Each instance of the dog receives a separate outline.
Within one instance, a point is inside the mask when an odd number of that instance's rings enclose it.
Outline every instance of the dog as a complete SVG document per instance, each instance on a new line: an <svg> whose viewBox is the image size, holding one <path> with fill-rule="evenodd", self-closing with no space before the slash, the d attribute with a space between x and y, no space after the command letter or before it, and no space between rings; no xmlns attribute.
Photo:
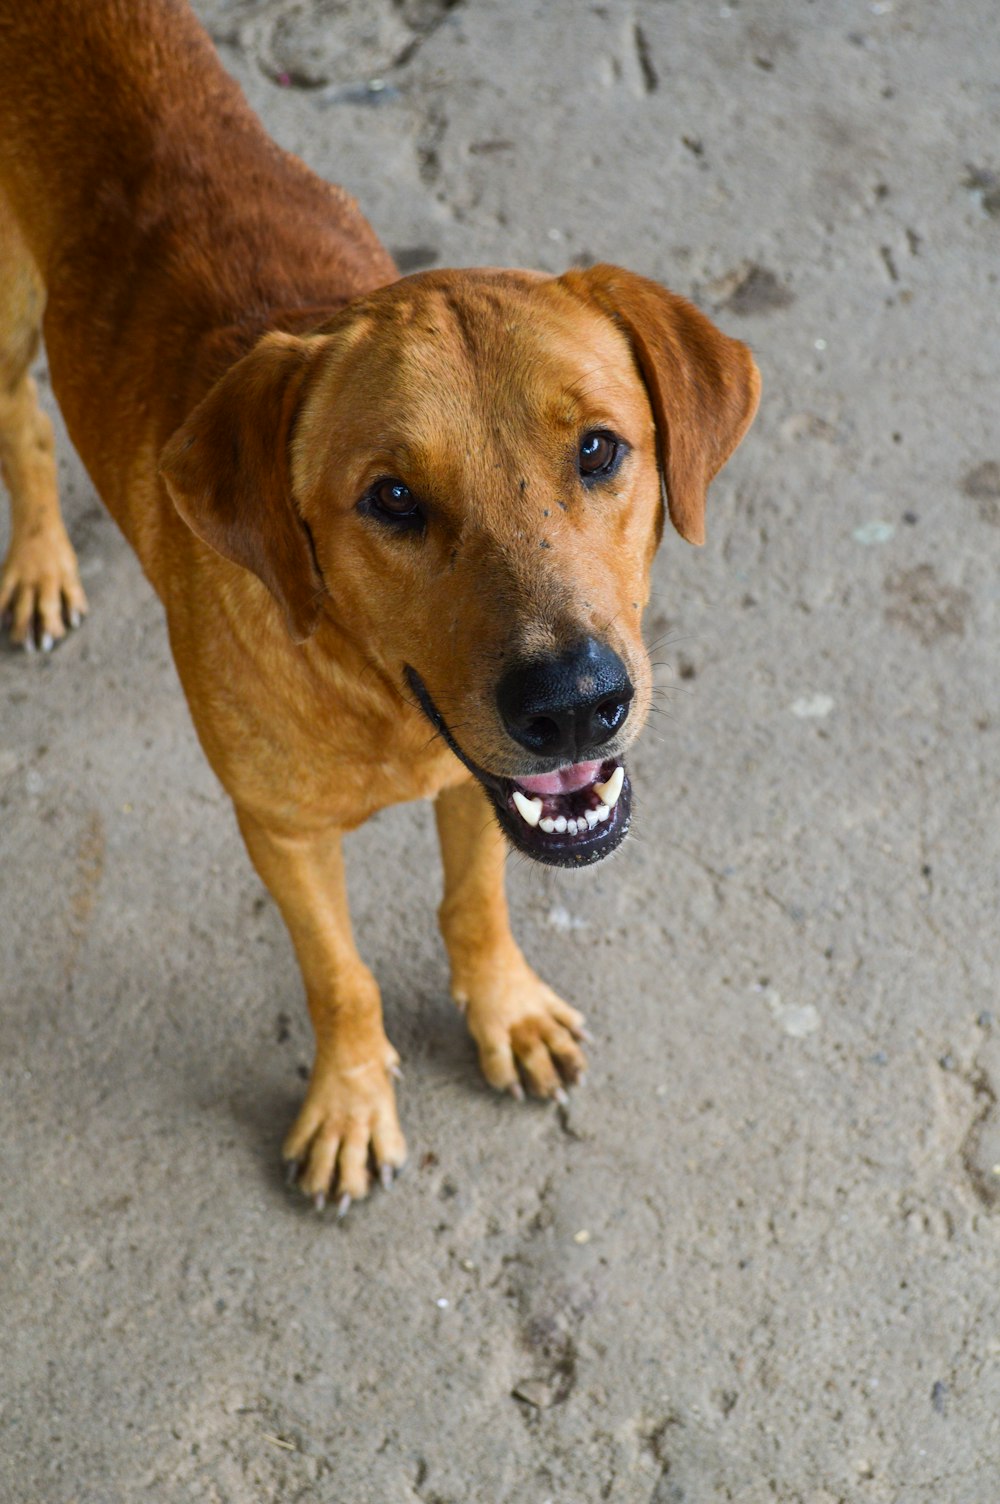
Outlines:
<svg viewBox="0 0 1000 1504"><path fill-rule="evenodd" d="M560 1100L584 1071L584 1019L531 971L510 932L504 889L505 849L569 868L605 859L628 832L632 793L624 757L648 715L651 673L640 624L665 515L687 542L703 543L706 487L748 430L761 386L751 352L661 285L609 264L554 275L496 268L400 275L352 200L270 141L182 0L31 0L0 13L0 458L12 506L11 541L0 584L13 642L49 650L88 609L57 501L52 433L27 372L43 331L53 389L81 460L164 605L173 656L204 752L232 800L250 858L281 910L298 957L315 1034L315 1058L303 1105L283 1145L291 1176L320 1209L333 1196L341 1213L402 1167L406 1154L392 1087L399 1060L384 1031L378 987L352 940L340 839L384 805L433 798L445 876L439 915L453 986L491 1087Z"/></svg>

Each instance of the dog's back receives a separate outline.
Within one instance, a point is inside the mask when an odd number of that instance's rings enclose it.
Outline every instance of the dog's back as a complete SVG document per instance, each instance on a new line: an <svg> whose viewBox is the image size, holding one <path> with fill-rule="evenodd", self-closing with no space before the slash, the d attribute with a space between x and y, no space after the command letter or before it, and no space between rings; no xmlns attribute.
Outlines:
<svg viewBox="0 0 1000 1504"><path fill-rule="evenodd" d="M129 533L126 498L103 462L110 434L122 431L161 444L208 385L272 323L276 310L312 308L316 318L395 276L395 267L347 193L321 180L268 138L187 5L177 0L35 0L0 17L0 182L47 289L45 334L53 385L72 437L98 488ZM144 414L156 409L160 430L151 435ZM158 402L147 402L154 383Z"/></svg>

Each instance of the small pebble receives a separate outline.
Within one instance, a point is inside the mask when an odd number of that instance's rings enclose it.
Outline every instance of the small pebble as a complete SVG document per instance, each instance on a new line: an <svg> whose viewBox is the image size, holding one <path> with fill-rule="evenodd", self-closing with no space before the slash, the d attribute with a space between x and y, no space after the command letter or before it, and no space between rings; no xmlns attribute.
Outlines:
<svg viewBox="0 0 1000 1504"><path fill-rule="evenodd" d="M855 541L864 546L872 546L888 542L894 536L895 528L892 523L878 520L873 520L860 526L852 531L852 536Z"/></svg>
<svg viewBox="0 0 1000 1504"><path fill-rule="evenodd" d="M951 1072L956 1069L956 1063L954 1058L949 1052L939 1058L939 1065L943 1070Z"/></svg>
<svg viewBox="0 0 1000 1504"><path fill-rule="evenodd" d="M939 1414L945 1414L946 1402L948 1392L947 1387L942 1381L937 1381L932 1385L931 1396L931 1402L934 1410Z"/></svg>
<svg viewBox="0 0 1000 1504"><path fill-rule="evenodd" d="M438 1308L442 1310L448 1309L450 1303L448 1299L440 1296L435 1302Z"/></svg>
<svg viewBox="0 0 1000 1504"><path fill-rule="evenodd" d="M805 719L814 718L825 718L833 710L835 702L832 696L820 693L806 697L802 697L793 702L790 708L792 714L799 718Z"/></svg>
<svg viewBox="0 0 1000 1504"><path fill-rule="evenodd" d="M881 1066L885 1066L888 1062L888 1058L887 1053L883 1050L878 1050L872 1054L870 1058L872 1063Z"/></svg>
<svg viewBox="0 0 1000 1504"><path fill-rule="evenodd" d="M590 1242L591 1234L587 1229L581 1229L574 1234L574 1242L579 1245L584 1245Z"/></svg>
<svg viewBox="0 0 1000 1504"><path fill-rule="evenodd" d="M988 1010L982 1010L977 1017L977 1024L982 1028L987 1029L992 1027L994 1020L994 1016L992 1012Z"/></svg>

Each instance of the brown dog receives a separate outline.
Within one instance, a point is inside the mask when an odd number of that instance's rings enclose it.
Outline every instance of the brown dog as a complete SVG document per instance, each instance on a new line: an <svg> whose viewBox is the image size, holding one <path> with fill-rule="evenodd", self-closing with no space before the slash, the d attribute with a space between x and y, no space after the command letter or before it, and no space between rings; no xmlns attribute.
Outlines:
<svg viewBox="0 0 1000 1504"><path fill-rule="evenodd" d="M283 1151L317 1205L335 1188L343 1208L368 1190L370 1164L387 1180L406 1157L390 1081L398 1059L384 1032L377 985L353 946L339 836L392 802L434 796L446 880L440 919L459 1001L493 1087L557 1098L583 1072L582 1019L531 972L510 933L503 887L505 840L544 863L589 864L613 850L628 829L631 790L621 758L647 717L651 675L639 628L664 509L686 540L702 542L705 489L752 422L760 383L750 352L659 285L608 265L551 276L496 270L427 273L402 279L351 200L270 142L181 0L33 0L0 13L0 459L12 500L13 532L0 586L15 641L49 648L87 609L56 497L51 433L27 373L43 322L53 386L79 454L165 606L174 657L204 750L234 802L249 854L283 912L301 964L318 1047L307 1096Z"/></svg>

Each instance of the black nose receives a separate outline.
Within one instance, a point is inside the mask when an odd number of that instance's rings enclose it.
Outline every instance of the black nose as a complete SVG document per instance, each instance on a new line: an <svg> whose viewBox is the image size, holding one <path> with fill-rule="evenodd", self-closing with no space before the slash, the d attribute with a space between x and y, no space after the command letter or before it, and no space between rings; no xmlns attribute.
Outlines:
<svg viewBox="0 0 1000 1504"><path fill-rule="evenodd" d="M617 733L627 718L634 690L624 665L616 652L589 637L558 656L548 656L517 665L505 674L497 690L498 707L506 729L515 741L537 755L573 762L585 761Z"/></svg>

